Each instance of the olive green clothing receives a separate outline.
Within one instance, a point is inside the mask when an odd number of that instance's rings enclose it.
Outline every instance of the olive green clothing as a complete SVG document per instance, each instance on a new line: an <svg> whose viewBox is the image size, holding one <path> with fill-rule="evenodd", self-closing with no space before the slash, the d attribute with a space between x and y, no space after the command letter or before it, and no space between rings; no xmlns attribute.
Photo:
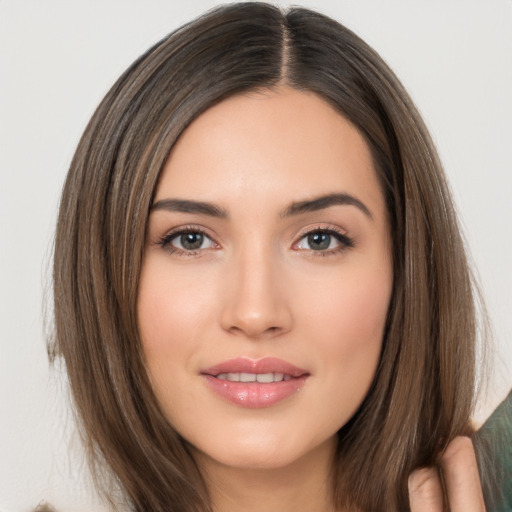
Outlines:
<svg viewBox="0 0 512 512"><path fill-rule="evenodd" d="M487 491L485 497L487 512L512 512L512 391L508 396L498 407L477 433L475 437L475 446L479 455L482 482Z"/></svg>

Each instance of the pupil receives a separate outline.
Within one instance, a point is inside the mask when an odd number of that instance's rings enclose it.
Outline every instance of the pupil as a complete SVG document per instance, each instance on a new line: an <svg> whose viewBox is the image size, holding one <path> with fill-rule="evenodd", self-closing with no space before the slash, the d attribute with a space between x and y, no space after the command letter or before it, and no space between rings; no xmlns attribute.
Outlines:
<svg viewBox="0 0 512 512"><path fill-rule="evenodd" d="M188 233L180 236L180 240L182 247L188 250L192 250L199 249L203 242L203 235L200 233Z"/></svg>
<svg viewBox="0 0 512 512"><path fill-rule="evenodd" d="M308 242L311 248L315 250L325 250L329 248L331 237L329 234L323 233L316 233L308 236Z"/></svg>

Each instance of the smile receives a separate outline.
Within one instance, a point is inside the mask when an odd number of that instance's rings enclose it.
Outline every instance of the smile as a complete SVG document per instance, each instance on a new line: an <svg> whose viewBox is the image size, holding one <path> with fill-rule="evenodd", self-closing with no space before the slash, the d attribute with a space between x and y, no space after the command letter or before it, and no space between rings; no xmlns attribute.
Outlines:
<svg viewBox="0 0 512 512"><path fill-rule="evenodd" d="M272 406L296 394L304 385L310 374L305 370L279 359L273 358L266 358L256 361L245 358L237 358L219 364L202 371L201 374L205 379L210 389L224 400L243 407L252 408L260 408Z"/></svg>
<svg viewBox="0 0 512 512"><path fill-rule="evenodd" d="M217 375L216 378L223 380L227 380L231 382L252 382L265 383L280 382L284 380L291 380L293 377L287 374L279 373L271 373L257 374L241 372L242 373L222 373Z"/></svg>

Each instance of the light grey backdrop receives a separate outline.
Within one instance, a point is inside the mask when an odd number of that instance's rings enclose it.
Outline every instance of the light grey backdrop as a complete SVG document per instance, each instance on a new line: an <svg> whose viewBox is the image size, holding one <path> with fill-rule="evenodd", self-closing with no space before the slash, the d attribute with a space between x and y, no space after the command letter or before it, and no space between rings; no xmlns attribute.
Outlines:
<svg viewBox="0 0 512 512"><path fill-rule="evenodd" d="M78 139L97 103L120 73L143 51L174 28L217 3L212 1L102 0L0 0L0 419L0 512L27 511L44 497L66 512L102 510L89 487L61 377L49 374L45 353L42 320L43 288L61 185ZM512 66L512 2L508 0L421 1L401 0L298 0L294 3L315 8L348 25L378 50L405 83L424 116L441 153L455 195L494 324L498 349L491 395L478 414L483 419L512 385L512 206Z"/></svg>

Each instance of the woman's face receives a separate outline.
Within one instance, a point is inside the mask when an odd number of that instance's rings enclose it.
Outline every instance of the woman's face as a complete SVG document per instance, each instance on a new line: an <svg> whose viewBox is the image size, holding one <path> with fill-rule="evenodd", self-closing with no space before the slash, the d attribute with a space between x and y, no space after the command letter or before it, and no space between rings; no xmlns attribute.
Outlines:
<svg viewBox="0 0 512 512"><path fill-rule="evenodd" d="M368 146L353 126L318 96L283 87L277 91L252 92L227 99L199 116L180 137L164 168L149 219L149 229L138 298L138 320L151 382L164 413L176 430L195 447L198 457L233 467L258 468L281 467L317 453L330 453L338 430L353 415L368 392L378 363L393 280L388 218Z"/></svg>

